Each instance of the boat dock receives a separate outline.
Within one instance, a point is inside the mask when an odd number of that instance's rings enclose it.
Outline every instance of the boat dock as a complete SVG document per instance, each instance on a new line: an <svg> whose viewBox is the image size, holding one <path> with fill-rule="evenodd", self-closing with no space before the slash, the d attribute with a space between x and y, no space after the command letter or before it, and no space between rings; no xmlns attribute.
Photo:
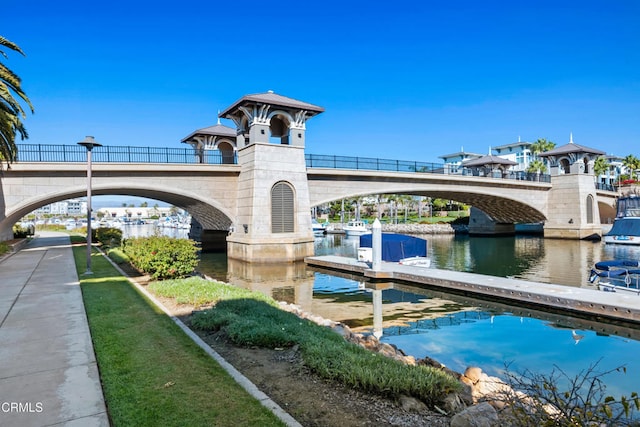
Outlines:
<svg viewBox="0 0 640 427"><path fill-rule="evenodd" d="M389 262L382 262L379 270L372 270L369 264L350 257L332 256L308 256L304 261L311 266L346 272L365 277L375 281L392 281L426 286L440 290L478 296L485 299L506 301L521 305L545 308L585 317L626 322L640 323L640 295L625 293L600 291L596 289L574 287L478 274L412 266Z"/></svg>

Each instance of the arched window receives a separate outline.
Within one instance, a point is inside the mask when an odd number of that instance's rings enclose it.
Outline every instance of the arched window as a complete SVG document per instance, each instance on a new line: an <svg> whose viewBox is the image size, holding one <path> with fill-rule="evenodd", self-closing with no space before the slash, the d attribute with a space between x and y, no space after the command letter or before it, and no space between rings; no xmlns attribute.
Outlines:
<svg viewBox="0 0 640 427"><path fill-rule="evenodd" d="M588 195L587 198L586 203L586 207L587 223L590 224L594 223L593 213L594 209L593 204L594 204L594 200L592 195Z"/></svg>
<svg viewBox="0 0 640 427"><path fill-rule="evenodd" d="M294 222L294 193L293 188L288 182L278 182L272 187L271 194L271 225L272 233L287 233L294 232L295 225Z"/></svg>
<svg viewBox="0 0 640 427"><path fill-rule="evenodd" d="M560 160L560 170L563 172L561 173L569 174L570 172L570 164L568 159L565 158Z"/></svg>

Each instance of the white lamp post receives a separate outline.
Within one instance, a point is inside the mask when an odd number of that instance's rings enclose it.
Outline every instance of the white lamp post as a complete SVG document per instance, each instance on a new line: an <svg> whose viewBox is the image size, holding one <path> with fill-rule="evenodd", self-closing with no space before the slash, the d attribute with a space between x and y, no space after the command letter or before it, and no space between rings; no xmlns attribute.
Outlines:
<svg viewBox="0 0 640 427"><path fill-rule="evenodd" d="M91 215L92 208L91 207L91 197L92 164L92 149L95 147L99 147L102 145L95 141L93 136L86 136L84 140L77 143L80 145L85 147L87 151L87 239L86 237L87 244L86 263L87 269L85 274L92 274L91 267L91 256L92 238Z"/></svg>

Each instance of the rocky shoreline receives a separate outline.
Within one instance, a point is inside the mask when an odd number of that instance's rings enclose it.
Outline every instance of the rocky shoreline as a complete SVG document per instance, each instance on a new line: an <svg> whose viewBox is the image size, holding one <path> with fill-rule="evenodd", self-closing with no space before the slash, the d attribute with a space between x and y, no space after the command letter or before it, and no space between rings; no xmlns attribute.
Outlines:
<svg viewBox="0 0 640 427"><path fill-rule="evenodd" d="M462 374L449 369L444 365L428 357L416 360L413 356L406 355L402 350L392 345L380 342L375 336L353 332L348 326L304 311L297 305L279 301L280 308L322 326L328 327L338 333L346 340L370 351L378 353L408 365L422 365L431 366L444 371L458 379L464 386L463 392L447 396L443 403L442 408L435 408L451 418L450 425L454 427L463 427L481 425L499 425L499 411L505 409L505 401L518 394L500 378L489 376L478 367L468 367ZM424 403L407 396L401 396L403 406L409 407L418 412L424 409Z"/></svg>

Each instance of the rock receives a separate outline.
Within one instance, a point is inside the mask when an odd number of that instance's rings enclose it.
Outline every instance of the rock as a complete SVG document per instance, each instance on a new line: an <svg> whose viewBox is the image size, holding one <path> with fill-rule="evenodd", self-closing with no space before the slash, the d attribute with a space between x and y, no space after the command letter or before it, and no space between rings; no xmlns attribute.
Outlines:
<svg viewBox="0 0 640 427"><path fill-rule="evenodd" d="M489 376L477 367L468 367L460 378L461 382L471 388L471 395L474 403L481 402L487 402L497 409L503 409L509 399L515 395L515 391L511 387L498 377Z"/></svg>
<svg viewBox="0 0 640 427"><path fill-rule="evenodd" d="M428 407L422 402L416 398L404 395L399 396L399 402L402 409L408 412L416 412L420 413L421 412L428 411Z"/></svg>
<svg viewBox="0 0 640 427"><path fill-rule="evenodd" d="M489 403L484 402L477 405L472 406L465 409L451 418L450 427L497 427L501 425L496 411Z"/></svg>
<svg viewBox="0 0 640 427"><path fill-rule="evenodd" d="M341 324L336 324L336 325L332 327L332 330L342 336L345 340L350 341L351 341L352 337L353 334L351 330L348 326Z"/></svg>
<svg viewBox="0 0 640 427"><path fill-rule="evenodd" d="M468 378L471 382L472 384L476 384L480 379L480 378L483 373L481 368L477 367L468 367L463 374L464 377Z"/></svg>
<svg viewBox="0 0 640 427"><path fill-rule="evenodd" d="M442 407L444 411L448 414L453 414L458 413L464 410L469 405L465 402L465 398L463 395L456 393L449 393L445 398L442 403Z"/></svg>

